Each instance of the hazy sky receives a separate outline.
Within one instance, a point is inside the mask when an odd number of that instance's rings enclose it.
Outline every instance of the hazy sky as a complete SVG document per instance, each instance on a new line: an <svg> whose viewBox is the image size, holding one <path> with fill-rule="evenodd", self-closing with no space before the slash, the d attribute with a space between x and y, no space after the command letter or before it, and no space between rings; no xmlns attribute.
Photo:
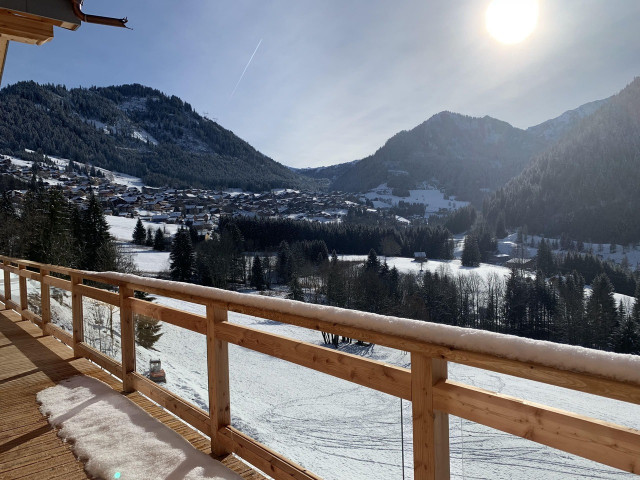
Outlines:
<svg viewBox="0 0 640 480"><path fill-rule="evenodd" d="M287 0L172 1L164 0L86 0L84 9L87 13L129 17L129 30L85 24L75 33L56 28L54 41L40 47L11 43L2 85L24 80L80 86L141 83L182 98L269 156L284 164L299 167L325 165L363 158L382 146L387 139L400 130L412 128L439 111L449 110L475 116L490 115L525 129L581 104L615 94L640 73L640 0L541 0L537 30L521 44L506 46L492 39L485 30L484 13L490 0L384 0ZM255 50L254 56L239 85L238 80Z"/></svg>

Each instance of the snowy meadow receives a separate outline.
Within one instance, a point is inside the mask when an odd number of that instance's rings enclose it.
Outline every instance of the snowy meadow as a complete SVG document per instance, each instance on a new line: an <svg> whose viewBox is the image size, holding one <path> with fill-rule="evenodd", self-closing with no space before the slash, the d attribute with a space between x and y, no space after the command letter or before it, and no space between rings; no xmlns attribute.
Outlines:
<svg viewBox="0 0 640 480"><path fill-rule="evenodd" d="M357 385L230 344L231 409L233 425L324 478L339 479L403 478L402 464L404 455L404 478L412 478L412 423L410 403ZM531 478L538 479L597 478L614 479L631 477L631 475L451 416L450 433L452 478ZM449 378L494 391L636 428L640 427L640 406L633 405L456 364L449 364ZM140 373L147 374L149 359L160 359L167 375L166 387L201 408L208 409L206 358L206 344L204 336L169 324L162 324L162 335L152 350L136 346L137 368ZM85 298L85 331L88 342L120 361L119 313L96 301ZM322 346L322 337L318 332L255 317L230 313L231 322ZM411 367L408 353L376 345L358 345L353 343L339 345L340 350L398 366ZM69 332L71 328L70 293L52 289L52 321ZM203 315L205 307L173 299L158 297L157 303ZM28 290L34 304L39 287L36 282L28 281ZM12 275L13 292L19 292L17 277Z"/></svg>

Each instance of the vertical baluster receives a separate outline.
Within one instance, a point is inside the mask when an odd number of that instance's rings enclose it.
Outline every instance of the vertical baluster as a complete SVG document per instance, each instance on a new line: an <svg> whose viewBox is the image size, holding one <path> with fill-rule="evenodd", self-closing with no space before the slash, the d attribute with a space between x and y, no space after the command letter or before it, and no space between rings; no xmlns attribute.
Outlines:
<svg viewBox="0 0 640 480"><path fill-rule="evenodd" d="M229 378L228 342L217 339L215 333L215 325L227 320L227 311L209 303L207 307L207 349L209 402L211 447L213 454L219 456L230 453L216 439L218 430L231 424L230 413Z"/></svg>
<svg viewBox="0 0 640 480"><path fill-rule="evenodd" d="M134 290L125 286L120 286L119 290L120 298L120 313L121 335L122 363L122 373L123 391L129 393L135 390L131 376L136 369L135 340L135 328L130 298L134 296Z"/></svg>
<svg viewBox="0 0 640 480"><path fill-rule="evenodd" d="M50 272L47 270L42 268L40 269L41 281L41 308L42 330L44 335L48 335L47 330L47 326L51 321L50 298L50 286L47 284L45 284L45 277L48 276Z"/></svg>
<svg viewBox="0 0 640 480"><path fill-rule="evenodd" d="M19 284L20 300L21 320L23 321L27 320L23 312L28 309L27 296L27 281L26 277L19 276ZM26 266L18 264L18 271L25 270Z"/></svg>
<svg viewBox="0 0 640 480"><path fill-rule="evenodd" d="M82 278L75 274L71 274L72 309L73 342L74 356L81 357L82 355L77 348L76 345L84 341L83 309L83 302L81 293L77 291L76 286L82 284Z"/></svg>
<svg viewBox="0 0 640 480"><path fill-rule="evenodd" d="M11 283L10 272L6 270L4 272L4 290L5 304L5 308L9 308L7 304L8 301L11 300ZM5 267L10 265L10 261L4 260L3 263Z"/></svg>
<svg viewBox="0 0 640 480"><path fill-rule="evenodd" d="M450 473L448 415L442 412L434 411L433 406L433 391L432 387L437 381L447 378L447 362L440 359L433 359L420 353L411 352L413 428L414 472L414 480L434 480L449 479Z"/></svg>

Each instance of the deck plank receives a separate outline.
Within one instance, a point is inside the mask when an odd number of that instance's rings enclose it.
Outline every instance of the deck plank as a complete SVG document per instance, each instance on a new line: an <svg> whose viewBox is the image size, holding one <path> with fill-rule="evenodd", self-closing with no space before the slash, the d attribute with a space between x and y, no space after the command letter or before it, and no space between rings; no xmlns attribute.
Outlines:
<svg viewBox="0 0 640 480"><path fill-rule="evenodd" d="M73 357L73 350L51 336L43 336L39 327L28 321L22 321L20 315L13 311L4 309L0 302L0 413L0 479L88 479L83 464L74 455L69 445L60 439L44 417L40 414L36 400L36 393L75 375L84 374L105 382L122 394L122 383L101 368L87 360ZM135 392L125 395L131 400L161 422L181 435L196 448L207 454L211 454L210 443L207 438L139 393ZM232 454L217 459L247 480L262 480L266 478Z"/></svg>

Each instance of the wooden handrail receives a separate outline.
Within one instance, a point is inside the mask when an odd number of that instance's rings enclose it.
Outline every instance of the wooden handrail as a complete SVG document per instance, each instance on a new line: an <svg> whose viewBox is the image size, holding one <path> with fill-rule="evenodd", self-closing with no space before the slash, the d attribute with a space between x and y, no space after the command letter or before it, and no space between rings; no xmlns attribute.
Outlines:
<svg viewBox="0 0 640 480"><path fill-rule="evenodd" d="M0 256L0 267L4 272L4 293L0 298L7 308L15 309L22 317L40 325L44 333L52 335L73 348L76 356L86 357L122 380L124 392L139 391L211 438L213 452L219 455L234 452L278 480L318 480L317 476L230 426L228 343L232 343L391 395L411 401L413 414L414 476L416 480L449 478L449 442L448 415L452 414L481 424L632 473L640 473L640 431L477 388L447 379L447 363L454 362L640 405L640 385L593 373L577 371L454 348L400 335L328 319L275 310L271 303L237 295L232 302L222 296L193 293L171 283L151 284L144 279L131 276L121 277L82 271ZM210 410L206 412L135 372L134 313L145 315L206 336ZM228 311L260 317L311 329L328 332L408 351L411 355L411 370L228 322ZM120 307L122 360L118 362L84 342L82 297ZM69 334L51 323L49 290L52 286L72 292L73 333ZM205 305L206 317L134 298L135 290ZM41 283L41 317L27 309L27 280ZM12 299L11 274L19 275L20 306ZM117 293L83 284L86 279L117 287ZM68 275L71 281L51 276L51 272Z"/></svg>

